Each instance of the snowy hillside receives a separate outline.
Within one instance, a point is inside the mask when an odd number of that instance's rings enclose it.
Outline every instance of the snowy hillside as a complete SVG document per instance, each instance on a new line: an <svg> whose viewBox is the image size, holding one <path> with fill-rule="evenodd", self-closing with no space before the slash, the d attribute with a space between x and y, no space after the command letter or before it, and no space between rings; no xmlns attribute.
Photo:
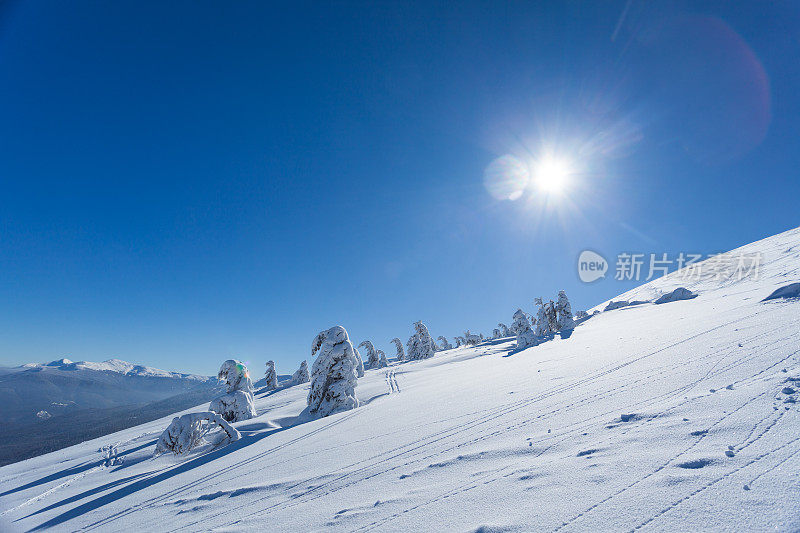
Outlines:
<svg viewBox="0 0 800 533"><path fill-rule="evenodd" d="M235 530L316 531L330 527L345 531L461 531L800 530L800 405L800 298L763 300L775 290L800 281L800 228L748 245L747 250L763 254L759 278L726 282L712 276L690 284L675 273L613 299L650 301L683 286L698 296L662 304L644 303L597 314L583 321L571 334L516 353L513 337L438 353L433 358L367 371L356 387L360 408L302 424L297 417L306 405L308 383L256 395L257 418L234 424L243 436L233 444L179 458L169 455L152 458L157 438L171 421L171 416L0 469L0 528L26 530L176 531ZM186 412L206 410L206 403Z"/></svg>

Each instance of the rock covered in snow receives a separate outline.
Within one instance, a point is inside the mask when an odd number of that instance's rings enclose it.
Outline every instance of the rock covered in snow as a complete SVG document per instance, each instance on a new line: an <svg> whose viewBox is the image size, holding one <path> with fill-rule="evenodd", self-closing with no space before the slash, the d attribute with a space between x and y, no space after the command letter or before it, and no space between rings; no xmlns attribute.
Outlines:
<svg viewBox="0 0 800 533"><path fill-rule="evenodd" d="M414 324L415 332L408 340L406 346L408 359L413 360L426 359L432 357L435 353L437 347L426 326L420 320Z"/></svg>
<svg viewBox="0 0 800 533"><path fill-rule="evenodd" d="M299 369L293 374L291 379L293 384L300 384L309 382L310 380L309 372L306 360L303 360L300 365Z"/></svg>
<svg viewBox="0 0 800 533"><path fill-rule="evenodd" d="M231 442L240 439L240 433L234 428L220 415L214 412L205 412L203 413L192 413L174 418L170 424L160 436L154 454L158 455L168 452L172 452L178 455L185 453L205 442L205 437L216 427L220 428L225 434L224 438Z"/></svg>
<svg viewBox="0 0 800 533"><path fill-rule="evenodd" d="M775 299L787 299L800 298L800 283L793 283L779 288L774 291L762 301L767 301Z"/></svg>
<svg viewBox="0 0 800 533"><path fill-rule="evenodd" d="M322 417L358 407L359 403L354 391L357 383L356 368L358 364L354 349L350 341L346 330L341 326L335 326L327 330L319 333L312 343L311 355L319 353L312 367L310 392L307 400L309 413Z"/></svg>
<svg viewBox="0 0 800 533"><path fill-rule="evenodd" d="M274 361L271 360L266 362L266 369L265 378L266 384L265 388L268 390L272 390L277 389L278 385L277 378Z"/></svg>
<svg viewBox="0 0 800 533"><path fill-rule="evenodd" d="M697 294L693 293L689 290L683 287L678 287L671 292L663 295L654 301L654 304L660 304L673 302L683 300L693 299L693 298L697 297Z"/></svg>

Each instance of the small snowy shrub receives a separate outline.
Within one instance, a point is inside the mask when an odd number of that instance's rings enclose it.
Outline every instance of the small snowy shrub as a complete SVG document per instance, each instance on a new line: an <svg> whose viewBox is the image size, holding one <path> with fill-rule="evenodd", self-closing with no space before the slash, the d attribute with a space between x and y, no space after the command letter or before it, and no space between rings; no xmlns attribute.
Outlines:
<svg viewBox="0 0 800 533"><path fill-rule="evenodd" d="M441 341L442 345L441 351L442 350L449 350L453 348L453 347L444 336L440 336L436 339Z"/></svg>
<svg viewBox="0 0 800 533"><path fill-rule="evenodd" d="M434 355L437 348L426 326L420 320L414 324L415 332L406 344L407 350L408 358L412 360L427 359Z"/></svg>
<svg viewBox="0 0 800 533"><path fill-rule="evenodd" d="M589 316L587 312L583 310L581 310L576 313L575 318L579 320L582 319L583 319Z"/></svg>
<svg viewBox="0 0 800 533"><path fill-rule="evenodd" d="M402 342L399 338L395 337L396 338L393 338L391 342L395 344L397 353L396 352L396 357L398 361L400 361L404 360L405 356L404 350Z"/></svg>
<svg viewBox="0 0 800 533"><path fill-rule="evenodd" d="M218 414L213 412L193 413L174 418L170 424L161 435L157 443L154 455L159 455L170 451L178 455L185 453L205 442L205 436L217 426L225 433L227 441L232 442L240 439L240 433Z"/></svg>
<svg viewBox="0 0 800 533"><path fill-rule="evenodd" d="M357 377L356 368L358 364L354 349L345 330L342 326L335 326L327 330L319 333L312 343L311 355L319 354L312 367L311 384L308 400L309 413L323 417L342 411L358 407L359 403L355 395L355 388L357 384Z"/></svg>
<svg viewBox="0 0 800 533"><path fill-rule="evenodd" d="M271 360L266 363L266 374L265 372L266 388L268 390L272 390L277 389L278 385L277 378L274 361Z"/></svg>
<svg viewBox="0 0 800 533"><path fill-rule="evenodd" d="M309 382L310 380L309 372L306 360L303 360L299 368L292 376L292 384L300 384Z"/></svg>
<svg viewBox="0 0 800 533"><path fill-rule="evenodd" d="M358 348L365 347L367 354L367 367L371 369L378 368L379 357L372 342L367 339L358 345Z"/></svg>
<svg viewBox="0 0 800 533"><path fill-rule="evenodd" d="M218 378L224 381L227 387L227 394L214 399L209 406L209 410L219 414L227 421L232 422L249 419L256 416L253 395L253 386L246 366L237 360L227 360L223 364L218 374Z"/></svg>
<svg viewBox="0 0 800 533"><path fill-rule="evenodd" d="M378 365L377 368L383 368L388 367L388 361L385 354L382 350L377 350L377 353L379 357L378 361Z"/></svg>

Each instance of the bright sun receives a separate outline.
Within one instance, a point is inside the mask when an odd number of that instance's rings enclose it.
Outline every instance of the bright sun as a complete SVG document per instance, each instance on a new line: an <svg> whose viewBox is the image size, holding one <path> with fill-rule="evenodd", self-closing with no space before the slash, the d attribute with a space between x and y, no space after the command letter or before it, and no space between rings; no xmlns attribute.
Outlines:
<svg viewBox="0 0 800 533"><path fill-rule="evenodd" d="M552 157L546 157L536 164L535 171L535 180L539 188L546 192L556 194L562 192L566 186L571 172L570 166L565 160Z"/></svg>

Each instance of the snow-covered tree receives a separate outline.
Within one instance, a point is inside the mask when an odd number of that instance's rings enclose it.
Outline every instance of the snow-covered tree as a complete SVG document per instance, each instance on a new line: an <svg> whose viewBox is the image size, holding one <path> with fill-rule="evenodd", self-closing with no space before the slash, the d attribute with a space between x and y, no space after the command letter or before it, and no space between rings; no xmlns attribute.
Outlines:
<svg viewBox="0 0 800 533"><path fill-rule="evenodd" d="M218 414L227 421L232 422L249 419L256 416L253 394L253 385L247 367L242 363L236 360L228 360L223 363L217 377L226 384L227 393L213 400L209 406L209 410Z"/></svg>
<svg viewBox="0 0 800 533"><path fill-rule="evenodd" d="M372 369L378 368L379 357L374 346L370 340L366 340L358 345L358 348L365 347L367 354L367 368Z"/></svg>
<svg viewBox="0 0 800 533"><path fill-rule="evenodd" d="M442 345L441 350L449 350L453 348L453 347L444 336L440 336L436 339L441 341Z"/></svg>
<svg viewBox="0 0 800 533"><path fill-rule="evenodd" d="M556 305L558 331L574 329L575 325L571 309L571 306L564 290L560 290L558 294L558 301Z"/></svg>
<svg viewBox="0 0 800 533"><path fill-rule="evenodd" d="M466 344L465 339L462 337L458 336L454 337L454 338L456 342L456 347L460 347Z"/></svg>
<svg viewBox="0 0 800 533"><path fill-rule="evenodd" d="M519 308L513 315L513 323L512 328L517 334L517 344L516 346L518 350L524 349L538 344L535 333L532 329L527 315Z"/></svg>
<svg viewBox="0 0 800 533"><path fill-rule="evenodd" d="M217 426L225 434L223 438L231 442L238 440L241 436L238 430L233 427L221 416L213 412L187 414L174 418L170 424L161 435L157 443L154 455L159 455L170 451L178 455L185 453L206 442L205 437Z"/></svg>
<svg viewBox="0 0 800 533"><path fill-rule="evenodd" d="M385 354L382 350L377 350L377 353L379 357L378 360L377 368L383 368L388 367L388 361Z"/></svg>
<svg viewBox="0 0 800 533"><path fill-rule="evenodd" d="M502 334L501 330L498 328L494 328L493 331L492 335L492 339L496 339L501 338Z"/></svg>
<svg viewBox="0 0 800 533"><path fill-rule="evenodd" d="M356 372L358 378L362 378L365 374L365 370L363 360L360 353L355 346L354 349L355 356L357 360Z"/></svg>
<svg viewBox="0 0 800 533"><path fill-rule="evenodd" d="M274 361L271 360L266 363L266 371L265 375L266 387L264 387L268 390L272 390L277 389L278 385L277 378Z"/></svg>
<svg viewBox="0 0 800 533"><path fill-rule="evenodd" d="M508 327L503 323L498 323L498 327L501 331L501 335L504 337L512 336L513 334Z"/></svg>
<svg viewBox="0 0 800 533"><path fill-rule="evenodd" d="M414 325L415 329L415 333L410 338L406 345L408 359L413 360L424 359L432 357L435 353L437 347L430 334L427 328L421 321L417 321Z"/></svg>
<svg viewBox="0 0 800 533"><path fill-rule="evenodd" d="M587 312L584 310L578 310L575 316L576 319L583 319L589 316Z"/></svg>
<svg viewBox="0 0 800 533"><path fill-rule="evenodd" d="M557 319L555 307L552 301L544 303L541 298L536 298L535 302L538 307L535 334L538 336L546 336L555 333L557 330Z"/></svg>
<svg viewBox="0 0 800 533"><path fill-rule="evenodd" d="M292 384L300 384L309 382L310 380L309 372L306 360L303 360L299 368L292 376Z"/></svg>
<svg viewBox="0 0 800 533"><path fill-rule="evenodd" d="M356 368L358 363L353 346L350 341L346 330L341 326L335 326L327 330L319 333L312 343L311 356L319 353L312 367L311 384L308 400L308 409L310 413L322 417L358 407L359 403L354 390L357 384L357 377Z"/></svg>
<svg viewBox="0 0 800 533"><path fill-rule="evenodd" d="M397 353L396 352L396 357L399 362L405 359L405 355L403 346L402 342L398 337L394 337L391 342L395 344Z"/></svg>
<svg viewBox="0 0 800 533"><path fill-rule="evenodd" d="M466 329L464 336L465 344L470 345L474 345L478 344L483 341L483 336L478 334L474 334L467 330Z"/></svg>

